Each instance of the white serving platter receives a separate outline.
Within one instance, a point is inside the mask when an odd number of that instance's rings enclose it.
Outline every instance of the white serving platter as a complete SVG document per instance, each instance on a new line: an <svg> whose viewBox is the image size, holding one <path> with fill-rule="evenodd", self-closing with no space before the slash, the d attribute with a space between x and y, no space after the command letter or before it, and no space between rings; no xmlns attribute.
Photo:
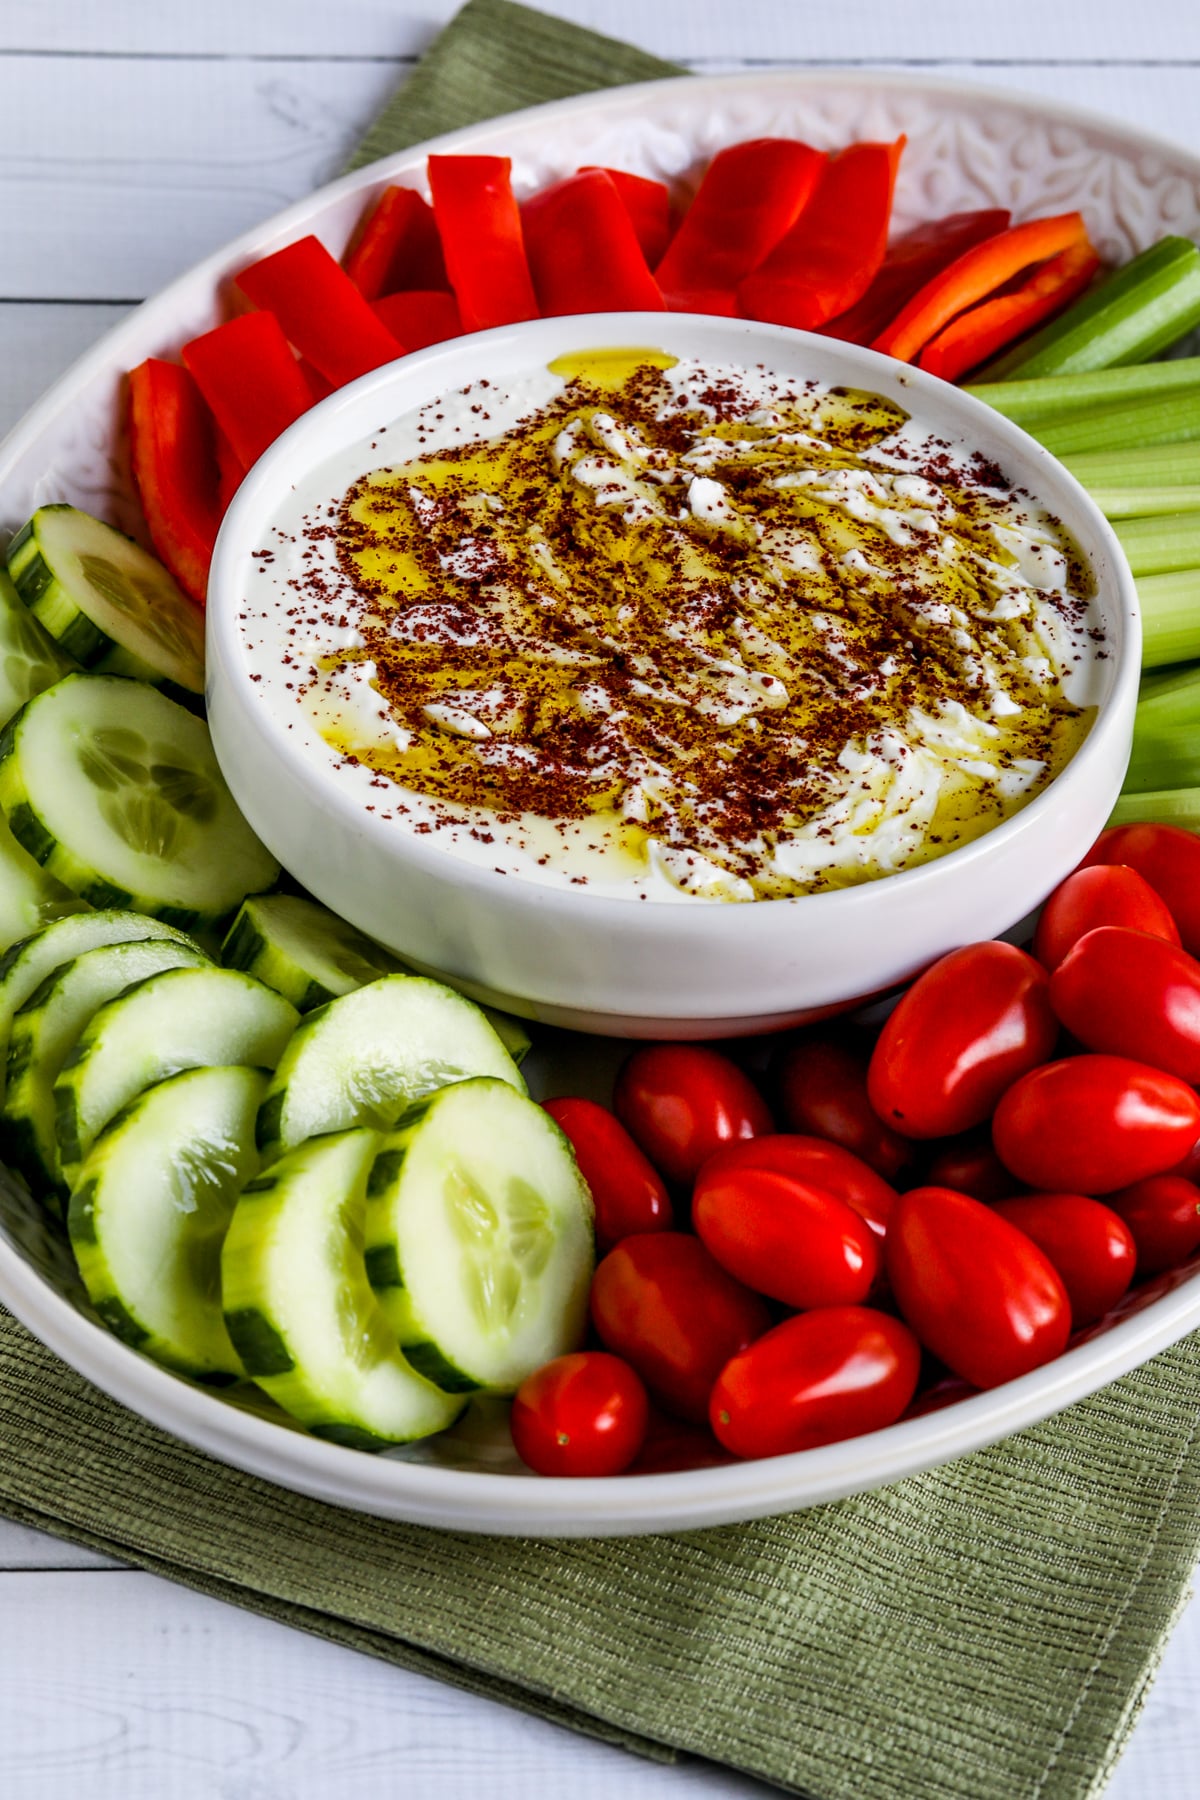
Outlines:
<svg viewBox="0 0 1200 1800"><path fill-rule="evenodd" d="M982 206L1008 206L1018 218L1079 208L1104 254L1121 260L1166 233L1200 235L1200 157L1088 113L973 86L897 75L831 71L671 80L579 97L452 133L335 182L197 266L107 335L60 380L0 447L0 526L13 530L42 502L67 499L145 537L129 480L122 422L124 373L149 355L166 355L225 316L223 284L243 264L310 231L340 253L369 196L391 180L422 186L427 151L509 154L519 195L588 163L611 164L687 187L717 148L752 136L797 136L828 149L862 138L909 138L897 191L896 225ZM516 1461L499 1416L483 1416L427 1444L375 1457L312 1439L263 1406L231 1403L157 1367L115 1339L91 1317L63 1240L14 1181L0 1184L0 1300L70 1365L149 1421L217 1457L296 1491L358 1510L432 1526L514 1535L599 1536L698 1527L794 1510L896 1480L990 1443L1091 1393L1200 1325L1200 1262L1143 1286L1058 1360L1021 1380L865 1437L788 1457L677 1473L570 1482L534 1478ZM557 1035L534 1058L534 1091L604 1091L619 1045Z"/></svg>

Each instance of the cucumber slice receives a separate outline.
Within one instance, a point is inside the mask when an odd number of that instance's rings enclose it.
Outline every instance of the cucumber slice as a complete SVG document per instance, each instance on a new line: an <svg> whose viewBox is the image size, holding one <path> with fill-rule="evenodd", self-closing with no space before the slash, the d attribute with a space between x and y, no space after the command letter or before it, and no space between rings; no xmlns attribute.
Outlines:
<svg viewBox="0 0 1200 1800"><path fill-rule="evenodd" d="M87 952L113 944L140 941L147 939L164 940L199 949L184 933L146 915L126 911L110 910L101 912L81 912L58 919L16 943L0 959L0 1100L3 1096L4 1069L13 1017L51 973Z"/></svg>
<svg viewBox="0 0 1200 1800"><path fill-rule="evenodd" d="M266 1162L312 1137L361 1125L387 1130L413 1103L434 1090L475 1075L492 1075L524 1094L526 1084L481 1010L452 990L423 977L390 974L307 1015L281 1058L260 1111L256 1135Z"/></svg>
<svg viewBox="0 0 1200 1800"><path fill-rule="evenodd" d="M592 1201L565 1137L543 1108L494 1079L470 1079L445 1088L412 1110L385 1141L370 1174L365 1235L366 1271L410 1363L448 1392L482 1388L510 1394L534 1368L578 1346L583 1337L594 1253Z"/></svg>
<svg viewBox="0 0 1200 1800"><path fill-rule="evenodd" d="M169 969L210 967L200 948L167 939L112 944L88 951L49 975L14 1016L9 1039L6 1092L0 1116L0 1138L6 1158L25 1174L35 1192L42 1187L62 1188L63 1178L57 1145L54 1085L63 1064L96 1012L134 983Z"/></svg>
<svg viewBox="0 0 1200 1800"><path fill-rule="evenodd" d="M6 570L0 568L0 727L32 697L53 684L75 667L72 660L49 635L19 598Z"/></svg>
<svg viewBox="0 0 1200 1800"><path fill-rule="evenodd" d="M352 1447L378 1449L430 1435L451 1425L464 1404L421 1377L401 1354L366 1278L362 1256L366 1182L381 1140L370 1130L354 1130L306 1143L249 1183L238 1202L223 1248L221 1277L227 1329L248 1373L269 1396L317 1435Z"/></svg>
<svg viewBox="0 0 1200 1800"><path fill-rule="evenodd" d="M249 973L291 1001L302 1014L368 984L384 974L405 972L404 965L379 945L315 901L288 894L255 895L244 901L220 951L223 964Z"/></svg>
<svg viewBox="0 0 1200 1800"><path fill-rule="evenodd" d="M248 892L273 885L279 867L240 815L217 765L206 725L153 687L120 677L79 674L68 676L29 702L0 735L0 801L15 836L38 862L89 903L103 908L131 906L187 929L232 911Z"/></svg>
<svg viewBox="0 0 1200 1800"><path fill-rule="evenodd" d="M303 1013L355 990L388 973L416 973L408 965L319 903L292 894L255 895L244 902L221 949L221 962L251 974L286 997ZM483 1006L482 1010L513 1060L519 1064L532 1044L521 1021Z"/></svg>
<svg viewBox="0 0 1200 1800"><path fill-rule="evenodd" d="M188 1068L238 1064L273 1069L298 1021L295 1009L280 996L241 973L212 967L178 968L150 978L99 1009L63 1062L54 1095L59 1157L67 1184L74 1187L82 1160L101 1131L138 1093Z"/></svg>
<svg viewBox="0 0 1200 1800"><path fill-rule="evenodd" d="M158 1361L202 1379L231 1382L245 1373L224 1325L220 1281L220 1249L241 1188L258 1170L252 1123L267 1077L253 1068L221 1066L187 1071L153 1087L111 1123L90 1150L68 1208L68 1229L80 1274L99 1315L116 1335Z"/></svg>
<svg viewBox="0 0 1200 1800"><path fill-rule="evenodd" d="M159 561L116 529L63 502L40 507L11 541L7 567L19 595L48 634L77 662L90 666L115 647L131 655L140 666L192 693L204 693L204 623L202 611L187 599Z"/></svg>
<svg viewBox="0 0 1200 1800"><path fill-rule="evenodd" d="M48 923L73 914L91 911L87 903L37 862L14 836L0 814L0 948L4 951Z"/></svg>

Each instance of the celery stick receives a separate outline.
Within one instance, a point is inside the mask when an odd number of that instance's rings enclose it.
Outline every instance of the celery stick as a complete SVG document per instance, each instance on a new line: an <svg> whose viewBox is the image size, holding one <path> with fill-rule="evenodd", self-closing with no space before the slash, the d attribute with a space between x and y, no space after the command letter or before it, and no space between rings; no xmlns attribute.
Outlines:
<svg viewBox="0 0 1200 1800"><path fill-rule="evenodd" d="M1168 789L1200 786L1200 667L1193 664L1170 675L1155 677L1145 684L1136 711L1131 758L1124 786L1125 793L1144 793Z"/></svg>
<svg viewBox="0 0 1200 1800"><path fill-rule="evenodd" d="M1096 505L1111 521L1169 514L1200 509L1200 487L1122 488L1107 488L1089 485L1088 490Z"/></svg>
<svg viewBox="0 0 1200 1800"><path fill-rule="evenodd" d="M1160 518L1132 519L1117 521L1113 527L1136 577L1200 567L1200 512L1181 512Z"/></svg>
<svg viewBox="0 0 1200 1800"><path fill-rule="evenodd" d="M1049 376L1033 379L983 383L967 386L966 391L1018 423L1068 412L1080 411L1154 395L1200 386L1200 356L1164 362L1098 370L1088 373Z"/></svg>
<svg viewBox="0 0 1200 1800"><path fill-rule="evenodd" d="M1110 826L1140 823L1170 823L1187 829L1200 830L1200 786L1132 794L1121 794L1108 821Z"/></svg>
<svg viewBox="0 0 1200 1800"><path fill-rule="evenodd" d="M1028 422L1024 428L1056 456L1105 450L1126 450L1152 445L1163 445L1200 439L1200 391L1187 390L1161 397L1153 395L1109 409L1049 416L1045 420Z"/></svg>
<svg viewBox="0 0 1200 1800"><path fill-rule="evenodd" d="M1200 322L1200 251L1188 238L1165 237L1090 290L1064 312L988 367L983 373L989 382L1020 374L1023 378L1086 372L1146 361L1179 339Z"/></svg>
<svg viewBox="0 0 1200 1800"><path fill-rule="evenodd" d="M1140 577L1136 584L1142 616L1143 632L1142 664L1144 669L1154 669L1200 657L1200 567Z"/></svg>
<svg viewBox="0 0 1200 1800"><path fill-rule="evenodd" d="M1155 488L1200 486L1200 442L1147 445L1115 451L1101 450L1062 456L1063 465L1088 489Z"/></svg>

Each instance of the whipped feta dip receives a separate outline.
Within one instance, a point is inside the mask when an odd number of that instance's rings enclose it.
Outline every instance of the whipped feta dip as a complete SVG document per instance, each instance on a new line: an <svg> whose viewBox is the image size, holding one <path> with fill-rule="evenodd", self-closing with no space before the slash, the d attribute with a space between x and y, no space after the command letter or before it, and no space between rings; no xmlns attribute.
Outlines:
<svg viewBox="0 0 1200 1800"><path fill-rule="evenodd" d="M498 388L485 378L386 424L300 481L256 550L238 618L254 690L381 822L504 874L631 899L749 901L840 888L910 868L963 844L1020 810L1061 769L1087 733L1102 689L1103 635L1090 572L1054 517L966 444L946 442L882 397L754 369L702 364L648 350L576 356Z"/></svg>

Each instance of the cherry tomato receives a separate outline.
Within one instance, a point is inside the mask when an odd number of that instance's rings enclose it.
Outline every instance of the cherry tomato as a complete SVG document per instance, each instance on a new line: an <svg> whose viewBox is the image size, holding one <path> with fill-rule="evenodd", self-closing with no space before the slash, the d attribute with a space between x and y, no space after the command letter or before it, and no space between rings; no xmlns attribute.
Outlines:
<svg viewBox="0 0 1200 1800"><path fill-rule="evenodd" d="M721 1443L741 1457L767 1457L811 1448L883 1428L901 1417L915 1390L920 1368L920 1348L911 1331L898 1319L865 1307L850 1304L799 1315L784 1321L726 1363L712 1390L709 1414L712 1429Z"/></svg>
<svg viewBox="0 0 1200 1800"><path fill-rule="evenodd" d="M1178 1078L1128 1058L1087 1054L1043 1065L1018 1081L1001 1100L993 1122L993 1141L1003 1163L1036 1190L1104 1195L1173 1166L1192 1146L1200 1130L1200 1099Z"/></svg>
<svg viewBox="0 0 1200 1800"><path fill-rule="evenodd" d="M923 973L902 997L882 1028L868 1070L868 1095L877 1114L906 1137L924 1139L953 1135L985 1122L1008 1086L1051 1055L1059 1028L1049 1003L1047 974L1033 958L1010 944L990 940L952 951Z"/></svg>
<svg viewBox="0 0 1200 1800"><path fill-rule="evenodd" d="M696 1237L680 1233L652 1233L627 1238L601 1261L594 1274L591 1293L591 1317L604 1345L633 1364L655 1398L669 1411L685 1419L703 1423L713 1382L727 1360L769 1329L771 1318L765 1302L725 1271Z"/></svg>
<svg viewBox="0 0 1200 1800"><path fill-rule="evenodd" d="M811 1184L837 1196L857 1212L880 1238L885 1234L888 1219L898 1197L896 1191L863 1160L841 1146L811 1135L780 1134L761 1137L720 1148L704 1163L699 1180L738 1169L770 1169ZM1004 1191L1011 1192L1011 1183Z"/></svg>
<svg viewBox="0 0 1200 1800"><path fill-rule="evenodd" d="M815 1183L767 1167L713 1168L719 1158L711 1158L698 1178L693 1199L693 1222L702 1242L723 1267L756 1291L798 1309L854 1304L865 1299L879 1273L878 1241L867 1222L843 1200Z"/></svg>
<svg viewBox="0 0 1200 1800"><path fill-rule="evenodd" d="M1100 926L1120 926L1146 933L1178 946L1181 935L1164 901L1135 869L1119 864L1091 865L1077 870L1055 889L1043 906L1034 938L1033 954L1052 973L1079 939Z"/></svg>
<svg viewBox="0 0 1200 1800"><path fill-rule="evenodd" d="M579 1477L617 1475L627 1468L641 1448L647 1431L649 1403L642 1381L630 1366L617 1357L601 1351L585 1351L561 1356L536 1370L522 1382L512 1402L510 1425L514 1444L523 1461L540 1475Z"/></svg>
<svg viewBox="0 0 1200 1800"><path fill-rule="evenodd" d="M1003 1201L993 1210L1026 1234L1042 1250L1057 1271L1068 1294L1074 1329L1094 1322L1110 1311L1132 1282L1137 1258L1134 1238L1128 1226L1110 1206L1082 1195L1036 1193Z"/></svg>
<svg viewBox="0 0 1200 1800"><path fill-rule="evenodd" d="M1192 1182L1200 1184L1200 1140L1198 1140L1182 1159L1164 1172L1169 1175L1182 1177Z"/></svg>
<svg viewBox="0 0 1200 1800"><path fill-rule="evenodd" d="M1081 866L1121 864L1129 866L1141 875L1167 906L1178 930L1181 943L1189 953L1200 956L1200 838L1180 827L1157 824L1141 824L1111 828L1103 832Z"/></svg>
<svg viewBox="0 0 1200 1800"><path fill-rule="evenodd" d="M716 1440L708 1426L676 1419L652 1407L646 1439L629 1469L630 1474L654 1474L725 1465L734 1460L730 1453Z"/></svg>
<svg viewBox="0 0 1200 1800"><path fill-rule="evenodd" d="M1178 1176L1167 1174L1141 1180L1107 1196L1107 1202L1124 1221L1132 1234L1137 1250L1137 1271L1140 1276L1154 1275L1175 1267L1187 1259L1200 1245L1200 1188Z"/></svg>
<svg viewBox="0 0 1200 1800"><path fill-rule="evenodd" d="M942 1377L917 1394L903 1415L906 1420L929 1415L978 1393L978 1389L954 1374Z"/></svg>
<svg viewBox="0 0 1200 1800"><path fill-rule="evenodd" d="M766 1104L749 1078L726 1056L698 1044L663 1044L635 1050L620 1071L613 1096L616 1115L657 1169L672 1182L692 1182L705 1158L722 1144L771 1132L772 1121Z"/></svg>
<svg viewBox="0 0 1200 1800"><path fill-rule="evenodd" d="M935 1153L928 1166L925 1185L949 1188L988 1204L1013 1196L1021 1185L1001 1162L989 1138L974 1134L947 1143Z"/></svg>
<svg viewBox="0 0 1200 1800"><path fill-rule="evenodd" d="M833 1142L860 1158L890 1183L913 1162L912 1145L882 1122L870 1104L866 1084L867 1058L835 1038L812 1038L791 1045L780 1058L776 1070L782 1114L787 1125L796 1133L807 1134Z"/></svg>
<svg viewBox="0 0 1200 1800"><path fill-rule="evenodd" d="M1104 926L1087 933L1072 948L1051 977L1050 998L1056 1014L1071 1033L1091 1050L1134 1058L1193 1083L1200 1079L1200 964L1180 948L1155 937L1121 927Z"/></svg>
<svg viewBox="0 0 1200 1800"><path fill-rule="evenodd" d="M1071 1309L1063 1282L1044 1253L1018 1228L978 1201L944 1188L924 1187L901 1196L886 1242L887 1270L900 1312L919 1338L955 1374L980 1389L991 1388L1035 1369L1062 1353L1071 1329Z"/></svg>
<svg viewBox="0 0 1200 1800"><path fill-rule="evenodd" d="M627 1235L672 1229L672 1207L664 1182L612 1112L600 1105L584 1098L566 1097L544 1101L544 1107L570 1141L579 1168L593 1196L597 1242L601 1255Z"/></svg>

